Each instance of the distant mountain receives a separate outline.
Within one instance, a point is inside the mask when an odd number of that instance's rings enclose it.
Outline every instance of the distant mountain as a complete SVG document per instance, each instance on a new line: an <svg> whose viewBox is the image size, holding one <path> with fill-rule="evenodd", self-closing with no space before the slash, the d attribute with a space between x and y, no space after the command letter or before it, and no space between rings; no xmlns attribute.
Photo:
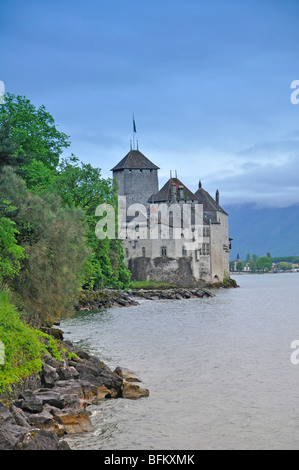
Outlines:
<svg viewBox="0 0 299 470"><path fill-rule="evenodd" d="M246 204L242 205L233 205L225 206L225 210L229 215L229 229L230 237L233 238L232 245L232 249L230 253L230 259L235 260L238 253L242 259L245 260L247 254L256 254L260 256L265 256L267 252L270 252L272 257L299 255L299 205L286 208L267 208L257 209L251 204Z"/></svg>

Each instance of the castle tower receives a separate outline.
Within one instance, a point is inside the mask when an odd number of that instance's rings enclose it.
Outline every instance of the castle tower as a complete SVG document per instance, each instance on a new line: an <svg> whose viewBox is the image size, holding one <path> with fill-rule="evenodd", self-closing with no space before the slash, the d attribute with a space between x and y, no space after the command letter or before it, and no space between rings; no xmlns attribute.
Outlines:
<svg viewBox="0 0 299 470"><path fill-rule="evenodd" d="M158 167L154 164L138 150L131 150L115 167L110 170L113 172L113 178L117 181L119 189L118 190L118 196L127 196L127 205L135 203L140 203L148 207L148 200L150 196L157 193L159 189L158 184Z"/></svg>
<svg viewBox="0 0 299 470"><path fill-rule="evenodd" d="M210 248L209 248L211 260L210 272L212 281L221 280L229 275L229 251L230 245L228 221L228 215L220 205L220 197L218 189L216 192L215 199L206 191L203 188L200 180L198 189L195 193L199 204L202 204L205 217L210 222Z"/></svg>

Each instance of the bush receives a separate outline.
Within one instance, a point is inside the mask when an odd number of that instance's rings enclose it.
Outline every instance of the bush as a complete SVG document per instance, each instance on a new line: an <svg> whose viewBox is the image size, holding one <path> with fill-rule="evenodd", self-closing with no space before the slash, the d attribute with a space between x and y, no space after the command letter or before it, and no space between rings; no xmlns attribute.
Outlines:
<svg viewBox="0 0 299 470"><path fill-rule="evenodd" d="M12 386L22 381L28 375L39 372L42 368L42 357L45 352L55 352L57 359L60 358L58 344L49 336L37 330L31 328L21 320L19 314L10 301L8 290L2 289L0 292L0 340L4 346L4 364L0 364L0 394L8 392Z"/></svg>

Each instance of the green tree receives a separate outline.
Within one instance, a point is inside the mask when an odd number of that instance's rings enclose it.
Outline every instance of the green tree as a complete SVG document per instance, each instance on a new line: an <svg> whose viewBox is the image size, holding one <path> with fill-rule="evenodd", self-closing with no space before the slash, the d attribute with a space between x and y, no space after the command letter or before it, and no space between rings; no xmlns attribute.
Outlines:
<svg viewBox="0 0 299 470"><path fill-rule="evenodd" d="M0 217L0 286L5 280L12 279L19 273L21 266L21 260L25 258L24 249L18 245L16 238L18 231L16 230L14 222L9 219L5 217ZM3 210L4 209L8 212L13 209L3 201L0 207Z"/></svg>
<svg viewBox="0 0 299 470"><path fill-rule="evenodd" d="M284 262L280 262L279 265L279 269L283 271L291 270L292 269L292 265L290 263Z"/></svg>
<svg viewBox="0 0 299 470"><path fill-rule="evenodd" d="M256 262L252 260L249 263L251 273L256 273L257 269Z"/></svg>
<svg viewBox="0 0 299 470"><path fill-rule="evenodd" d="M267 272L271 270L272 266L272 261L270 258L266 257L261 257L257 260L256 264L257 270L260 272Z"/></svg>
<svg viewBox="0 0 299 470"><path fill-rule="evenodd" d="M122 242L116 239L110 240L108 239L100 240L96 237L95 230L96 225L99 220L95 214L97 206L104 203L111 204L114 208L117 215L117 194L114 180L109 178L107 179L102 178L100 169L92 167L91 165L82 163L74 154L72 157L62 160L59 166L59 171L50 189L56 192L67 206L72 207L79 207L85 212L88 229L88 245L91 249L92 253L86 264L86 269L85 286L91 288L96 288L104 286L108 286L118 288L127 287L130 281L131 273L125 266ZM117 226L117 219L115 223Z"/></svg>
<svg viewBox="0 0 299 470"><path fill-rule="evenodd" d="M54 119L46 109L44 104L37 108L26 97L7 93L5 95L5 103L0 106L0 167L9 165L17 169L18 173L27 181L27 176L31 166L36 161L40 162L40 167L45 169L55 171L62 153L70 144L69 137L64 133L57 130Z"/></svg>
<svg viewBox="0 0 299 470"><path fill-rule="evenodd" d="M22 261L19 275L13 279L11 284L15 292L18 293L27 311L30 315L30 321L38 325L51 325L55 319L73 312L83 277L83 267L90 254L86 244L85 214L78 208L71 208L62 206L57 196L52 193L46 194L42 197L33 194L27 190L25 182L15 175L13 171L7 168L0 177L0 199L3 194L15 209L10 212L10 219L16 224L18 240L27 255Z"/></svg>
<svg viewBox="0 0 299 470"><path fill-rule="evenodd" d="M0 169L5 166L18 166L24 162L23 155L17 157L17 145L13 141L11 137L11 127L8 121L3 121L0 126ZM0 107L1 108L2 104Z"/></svg>
<svg viewBox="0 0 299 470"><path fill-rule="evenodd" d="M236 263L236 268L238 271L242 271L244 266L244 263L240 261Z"/></svg>
<svg viewBox="0 0 299 470"><path fill-rule="evenodd" d="M124 287L128 285L130 273L125 267L122 243L118 240L114 241L100 240L96 238L95 229L98 219L95 215L95 210L98 205L104 202L111 204L116 208L117 204L116 188L113 179L102 179L100 169L94 168L89 164L83 164L73 155L69 158L61 159L62 151L70 145L69 137L58 130L53 118L43 105L37 108L25 96L16 96L7 92L5 96L5 104L0 106L0 171L4 171L5 166L12 166L25 181L28 189L35 194L41 195L45 201L46 194L55 193L60 197L63 205L70 208L81 208L84 212L88 229L87 244L91 249L91 254L85 265L85 285L89 287L109 286L114 287ZM39 221L35 220L34 229L31 223L18 220L19 240L28 241L36 235L36 229L39 225ZM35 206L35 212L40 213Z"/></svg>

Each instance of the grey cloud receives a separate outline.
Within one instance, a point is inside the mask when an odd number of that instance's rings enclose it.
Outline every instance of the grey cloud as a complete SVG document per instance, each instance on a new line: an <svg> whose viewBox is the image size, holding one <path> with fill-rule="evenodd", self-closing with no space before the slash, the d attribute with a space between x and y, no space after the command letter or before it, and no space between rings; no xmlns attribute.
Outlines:
<svg viewBox="0 0 299 470"><path fill-rule="evenodd" d="M259 206L284 207L299 203L299 153L298 142L291 140L285 140L283 141L271 142L239 152L236 158L236 171L231 175L215 173L207 178L210 186L220 185L223 201L227 203L247 203L252 202L258 204ZM239 155L242 155L242 161L238 161Z"/></svg>

